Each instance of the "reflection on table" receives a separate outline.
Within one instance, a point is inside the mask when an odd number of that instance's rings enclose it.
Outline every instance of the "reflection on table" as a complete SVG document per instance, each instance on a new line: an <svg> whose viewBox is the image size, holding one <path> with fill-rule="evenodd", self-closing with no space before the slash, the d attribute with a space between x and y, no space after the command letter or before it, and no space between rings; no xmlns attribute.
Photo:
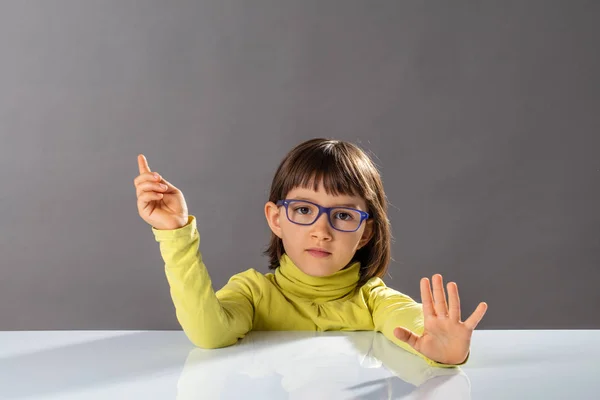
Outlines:
<svg viewBox="0 0 600 400"><path fill-rule="evenodd" d="M411 399L470 399L470 381L460 368L438 368L429 366L425 361L401 349L377 332L252 332L236 345L225 349L211 350L195 349L190 352L178 383L178 400L204 398L219 399L264 398L309 399L347 399L351 398L378 399L406 398Z"/></svg>

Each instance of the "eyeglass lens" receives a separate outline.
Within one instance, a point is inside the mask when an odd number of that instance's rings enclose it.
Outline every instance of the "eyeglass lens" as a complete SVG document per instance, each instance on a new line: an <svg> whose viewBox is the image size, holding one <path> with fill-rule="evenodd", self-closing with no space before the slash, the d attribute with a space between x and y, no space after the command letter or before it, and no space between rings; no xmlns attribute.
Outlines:
<svg viewBox="0 0 600 400"><path fill-rule="evenodd" d="M318 217L319 209L314 204L298 201L289 202L287 213L288 218L293 222L298 224L309 225L315 222L317 215ZM335 229L346 231L353 231L357 229L361 220L361 215L356 211L345 208L335 208L330 211L330 220Z"/></svg>

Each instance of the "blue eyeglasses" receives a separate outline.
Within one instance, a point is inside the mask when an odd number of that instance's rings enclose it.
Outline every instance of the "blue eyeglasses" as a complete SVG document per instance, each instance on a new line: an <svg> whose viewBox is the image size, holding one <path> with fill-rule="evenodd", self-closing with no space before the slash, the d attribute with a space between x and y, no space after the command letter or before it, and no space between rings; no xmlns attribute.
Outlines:
<svg viewBox="0 0 600 400"><path fill-rule="evenodd" d="M285 206L286 210L286 216L290 222L300 225L313 225L323 213L327 214L330 226L339 231L346 232L354 232L359 229L363 221L369 218L369 214L363 211L352 208L344 207L324 207L314 203L304 200L291 200L286 199L277 201L276 206Z"/></svg>

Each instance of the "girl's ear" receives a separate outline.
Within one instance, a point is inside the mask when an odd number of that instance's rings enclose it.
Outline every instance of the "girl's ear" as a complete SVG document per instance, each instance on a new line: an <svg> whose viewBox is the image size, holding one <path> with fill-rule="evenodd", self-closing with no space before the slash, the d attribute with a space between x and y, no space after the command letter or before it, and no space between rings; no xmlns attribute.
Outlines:
<svg viewBox="0 0 600 400"><path fill-rule="evenodd" d="M269 201L265 205L265 216L268 224L273 233L280 238L282 238L282 235L280 223L280 211L279 213L280 208L274 203Z"/></svg>
<svg viewBox="0 0 600 400"><path fill-rule="evenodd" d="M363 234L359 242L358 248L357 250L365 246L371 239L373 237L374 233L373 219L369 219L365 221L365 228L363 232Z"/></svg>

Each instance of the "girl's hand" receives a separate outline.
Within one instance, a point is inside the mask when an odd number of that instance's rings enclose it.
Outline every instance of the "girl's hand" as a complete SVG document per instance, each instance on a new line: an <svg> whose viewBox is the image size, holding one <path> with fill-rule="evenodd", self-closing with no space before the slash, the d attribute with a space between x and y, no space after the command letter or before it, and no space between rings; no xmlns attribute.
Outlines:
<svg viewBox="0 0 600 400"><path fill-rule="evenodd" d="M449 309L446 300L446 296L444 291L442 277L439 273L432 277L433 285L433 300L428 278L422 278L420 283L421 295L424 317L424 333L420 336L402 327L397 327L394 331L394 335L400 340L405 342L417 351L432 360L445 364L460 364L465 361L469 353L472 333L487 311L487 303L481 302L471 316L465 321L461 323L460 308L460 302L456 283L452 282L448 283L449 303Z"/></svg>
<svg viewBox="0 0 600 400"><path fill-rule="evenodd" d="M134 180L134 184L136 188L138 212L142 219L155 228L161 230L169 230L181 228L188 223L188 212L186 203L182 192L164 179L158 174L150 171L145 155L141 154L138 157L139 175Z"/></svg>

